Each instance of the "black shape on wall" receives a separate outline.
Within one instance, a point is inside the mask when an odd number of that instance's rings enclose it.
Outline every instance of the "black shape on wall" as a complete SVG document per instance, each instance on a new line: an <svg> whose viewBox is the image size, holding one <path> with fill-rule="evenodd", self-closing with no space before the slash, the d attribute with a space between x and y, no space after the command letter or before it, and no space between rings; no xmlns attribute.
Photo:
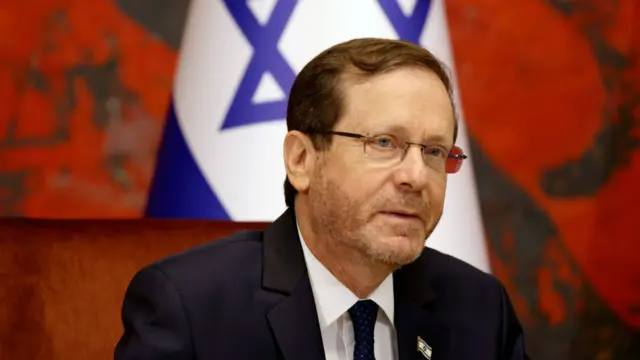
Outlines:
<svg viewBox="0 0 640 360"><path fill-rule="evenodd" d="M190 0L115 0L116 5L125 13L141 25L148 31L162 39L166 43L177 50L181 41L182 36L186 21Z"/></svg>

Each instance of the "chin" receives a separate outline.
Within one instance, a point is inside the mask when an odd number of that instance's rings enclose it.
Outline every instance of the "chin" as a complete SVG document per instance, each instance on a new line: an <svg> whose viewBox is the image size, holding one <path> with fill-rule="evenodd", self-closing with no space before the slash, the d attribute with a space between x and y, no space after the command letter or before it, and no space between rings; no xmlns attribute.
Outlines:
<svg viewBox="0 0 640 360"><path fill-rule="evenodd" d="M373 259L382 263L395 266L402 266L410 263L416 260L420 255L424 248L425 240L413 236L387 236L389 237L379 238L370 244L368 254Z"/></svg>

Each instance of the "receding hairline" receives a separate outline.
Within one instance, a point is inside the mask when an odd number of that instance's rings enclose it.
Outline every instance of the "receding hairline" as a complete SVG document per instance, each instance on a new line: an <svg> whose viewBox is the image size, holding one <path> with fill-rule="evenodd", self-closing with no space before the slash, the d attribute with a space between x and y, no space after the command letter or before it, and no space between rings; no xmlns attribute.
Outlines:
<svg viewBox="0 0 640 360"><path fill-rule="evenodd" d="M375 72L368 72L359 68L352 63L345 64L345 66L339 73L337 77L338 81L336 85L340 86L349 82L354 83L363 83L373 78L401 70L409 69L421 71L435 75L440 81L445 88L449 96L453 96L453 92L450 74L447 68L442 64L440 70L444 73L439 75L438 71L423 63L419 62L413 63L403 63L383 69L383 70Z"/></svg>
<svg viewBox="0 0 640 360"><path fill-rule="evenodd" d="M442 63L440 69L445 75L438 74L438 72L429 66L421 62L414 63L405 63L390 67L378 72L372 73L364 71L360 69L351 63L345 65L345 68L337 75L337 82L334 90L334 94L337 98L341 108L339 112L341 116L347 101L345 90L350 86L365 83L371 79L405 69L411 69L421 71L436 76L440 81L448 95L452 113L454 125L454 133L453 144L457 141L459 119L454 100L453 88L451 78L447 73L447 69ZM340 121L339 117L336 122Z"/></svg>

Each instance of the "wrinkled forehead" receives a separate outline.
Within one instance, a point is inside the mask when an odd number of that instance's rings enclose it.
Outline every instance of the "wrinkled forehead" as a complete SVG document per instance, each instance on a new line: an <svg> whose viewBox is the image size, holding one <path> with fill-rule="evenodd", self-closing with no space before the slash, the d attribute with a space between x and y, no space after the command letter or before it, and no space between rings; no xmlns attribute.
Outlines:
<svg viewBox="0 0 640 360"><path fill-rule="evenodd" d="M352 131L371 135L386 133L404 137L413 141L428 142L434 139L444 139L452 144L456 117L450 95L441 79L434 73L426 69L413 68L402 68L371 76L346 75L340 85L340 92L342 100L342 114L336 125L337 129Z"/></svg>

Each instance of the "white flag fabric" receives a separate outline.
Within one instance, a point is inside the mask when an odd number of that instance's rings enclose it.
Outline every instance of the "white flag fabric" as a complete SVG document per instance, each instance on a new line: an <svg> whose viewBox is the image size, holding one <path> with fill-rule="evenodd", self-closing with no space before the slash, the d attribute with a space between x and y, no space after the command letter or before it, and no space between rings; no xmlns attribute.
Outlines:
<svg viewBox="0 0 640 360"><path fill-rule="evenodd" d="M201 218L241 221L274 221L285 209L283 190L285 171L282 156L282 146L286 128L285 119L287 95L297 72L318 53L334 44L358 37L398 38L420 44L431 51L453 70L453 61L443 0L192 0L181 47L172 101L151 187L146 213L150 217ZM482 225L470 156L459 173L449 176L444 215L427 245L457 257L485 271L489 270ZM469 146L466 130L461 120L458 144L468 152Z"/></svg>

